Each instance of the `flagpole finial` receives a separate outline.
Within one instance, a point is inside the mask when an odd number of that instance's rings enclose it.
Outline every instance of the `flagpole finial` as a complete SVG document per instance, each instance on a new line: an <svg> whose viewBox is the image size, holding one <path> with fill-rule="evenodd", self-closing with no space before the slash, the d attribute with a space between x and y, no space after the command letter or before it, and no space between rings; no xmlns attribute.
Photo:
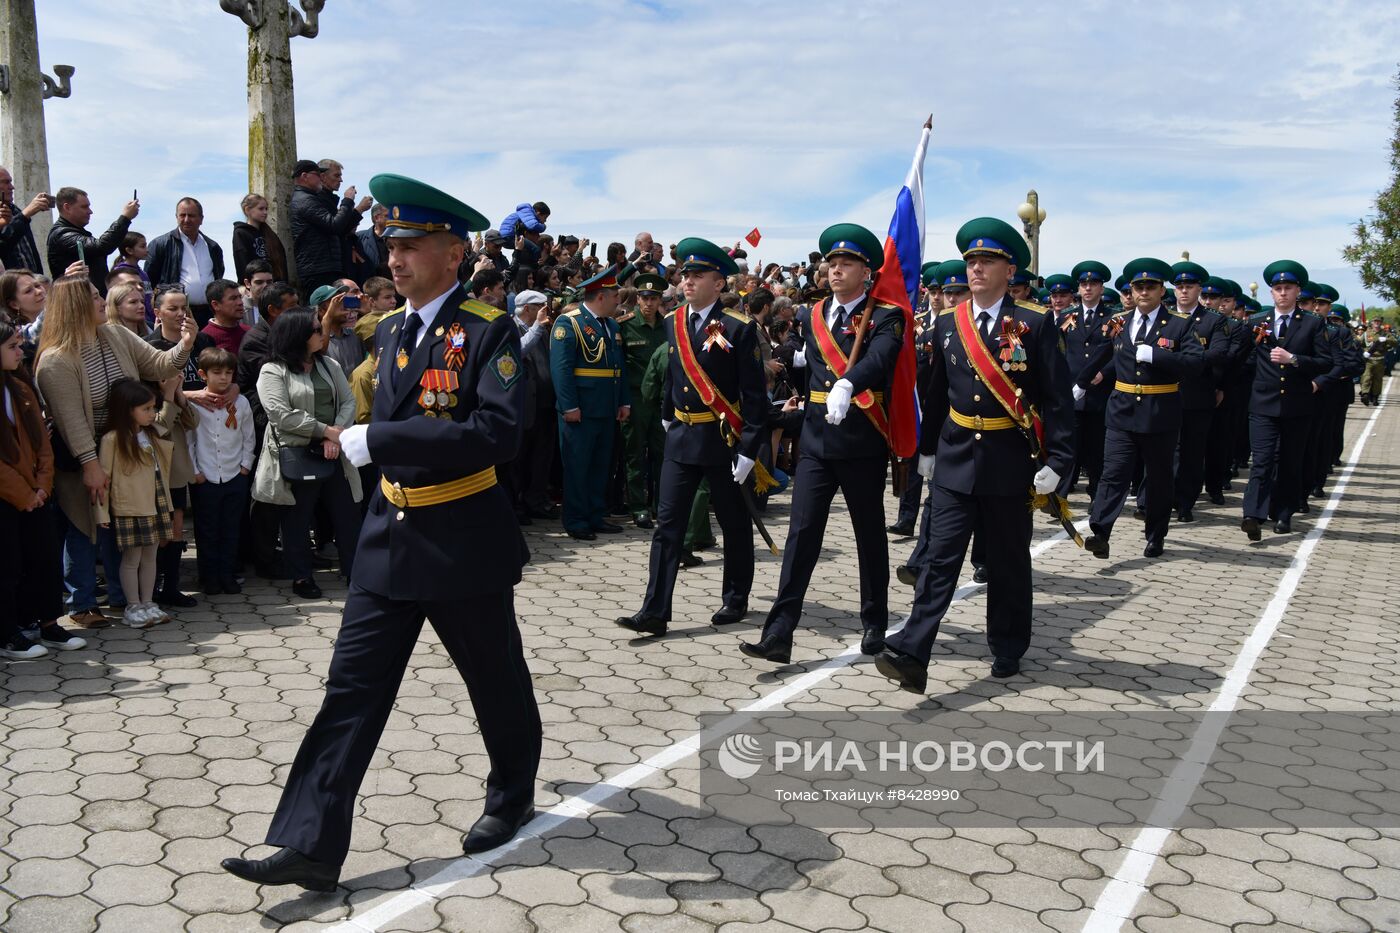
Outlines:
<svg viewBox="0 0 1400 933"><path fill-rule="evenodd" d="M932 130L932 114L930 114L926 120L923 128L928 130Z"/></svg>

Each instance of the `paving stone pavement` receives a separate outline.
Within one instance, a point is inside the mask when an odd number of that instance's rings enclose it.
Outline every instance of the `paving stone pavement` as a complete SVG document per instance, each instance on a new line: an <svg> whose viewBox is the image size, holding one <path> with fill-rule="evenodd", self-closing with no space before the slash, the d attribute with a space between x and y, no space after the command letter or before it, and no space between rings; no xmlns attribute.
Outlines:
<svg viewBox="0 0 1400 933"><path fill-rule="evenodd" d="M535 560L517 591L517 608L545 724L538 804L544 810L605 780L628 785L587 815L566 819L487 862L460 862L459 838L479 813L486 762L465 687L427 628L363 788L341 889L324 895L250 886L219 871L218 860L259 846L283 778L319 699L345 588L324 581L326 600L290 603L288 589L251 580L242 595L210 598L159 629L91 632L89 648L0 669L0 926L6 932L316 930L583 931L824 930L1081 930L1138 832L1124 827L816 830L800 824L746 826L720 818L694 788L695 757L680 754L655 771L628 770L694 735L697 714L743 708L793 684L859 642L853 540L839 500L790 667L779 671L743 658L736 644L753 626L709 627L720 577L717 556L681 575L671 636L631 641L611 621L641 603L649 537L638 529L585 546L538 524L526 531ZM791 710L1084 711L1199 710L1209 706L1320 510L1295 522L1298 532L1249 546L1238 529L1241 479L1223 507L1201 506L1196 524L1172 527L1164 560L1138 558L1135 522L1120 524L1113 563L1098 562L1063 542L1046 546L1056 529L1036 519L1036 632L1022 678L988 679L980 589L952 607L936 650L927 699L896 691L865 659L831 666L781 705ZM1397 707L1397 521L1400 517L1400 420L1394 403L1381 413L1339 505L1240 700L1242 709L1391 711ZM1186 828L1168 834L1125 930L1359 930L1400 928L1400 832L1394 829L1299 830ZM753 604L764 611L775 590L780 562L760 551ZM1337 786L1373 760L1337 764L1319 783ZM423 894L405 893L455 865L460 880ZM1357 405L1348 419L1348 454L1372 411ZM906 612L912 591L892 579L892 612ZM782 540L787 500L778 498L768 522ZM892 539L891 558L906 556L912 541Z"/></svg>

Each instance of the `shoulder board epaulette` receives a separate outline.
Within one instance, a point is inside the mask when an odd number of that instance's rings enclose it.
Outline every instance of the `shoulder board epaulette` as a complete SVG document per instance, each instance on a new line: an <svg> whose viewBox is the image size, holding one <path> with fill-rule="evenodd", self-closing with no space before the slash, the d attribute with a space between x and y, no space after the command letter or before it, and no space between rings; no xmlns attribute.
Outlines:
<svg viewBox="0 0 1400 933"><path fill-rule="evenodd" d="M459 309L470 312L489 322L494 321L505 313L497 308L475 299L468 299L459 305Z"/></svg>
<svg viewBox="0 0 1400 933"><path fill-rule="evenodd" d="M723 313L728 316L737 320L743 323L749 323L753 320L748 316L741 312L737 312L731 309L724 309Z"/></svg>
<svg viewBox="0 0 1400 933"><path fill-rule="evenodd" d="M663 319L671 319L675 317L675 310L672 311L665 314Z"/></svg>
<svg viewBox="0 0 1400 933"><path fill-rule="evenodd" d="M406 309L406 305L402 305L392 311L385 314L381 321L388 318L404 313Z"/></svg>
<svg viewBox="0 0 1400 933"><path fill-rule="evenodd" d="M1016 300L1015 304L1022 309L1043 315L1048 309L1043 306L1033 303L1024 301Z"/></svg>
<svg viewBox="0 0 1400 933"><path fill-rule="evenodd" d="M618 324L627 322L635 318L638 314L634 311L630 311L614 320Z"/></svg>
<svg viewBox="0 0 1400 933"><path fill-rule="evenodd" d="M883 308L897 310L902 310L900 307L889 302L885 301L874 301L874 306L878 308Z"/></svg>
<svg viewBox="0 0 1400 933"><path fill-rule="evenodd" d="M580 312L578 308L565 312L560 316L565 317L573 317L578 316Z"/></svg>
<svg viewBox="0 0 1400 933"><path fill-rule="evenodd" d="M1191 315L1177 311L1173 310L1168 312L1170 315L1179 319L1188 320L1190 319Z"/></svg>
<svg viewBox="0 0 1400 933"><path fill-rule="evenodd" d="M1272 317L1272 312L1268 311L1261 311L1253 314L1247 319L1251 321L1262 320Z"/></svg>
<svg viewBox="0 0 1400 933"><path fill-rule="evenodd" d="M940 317L948 315L953 313L957 310L956 306L952 308L946 308L939 311L937 316Z"/></svg>

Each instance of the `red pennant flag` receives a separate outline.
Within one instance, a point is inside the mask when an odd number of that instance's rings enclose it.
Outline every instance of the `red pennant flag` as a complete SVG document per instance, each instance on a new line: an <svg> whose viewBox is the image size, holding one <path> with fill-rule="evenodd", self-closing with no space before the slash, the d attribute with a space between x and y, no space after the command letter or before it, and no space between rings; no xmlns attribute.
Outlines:
<svg viewBox="0 0 1400 933"><path fill-rule="evenodd" d="M1363 326L1367 324L1367 318L1364 303L1360 306L1360 321Z"/></svg>
<svg viewBox="0 0 1400 933"><path fill-rule="evenodd" d="M761 234L758 228L756 227L745 236L745 240L754 248L758 246L761 239Z"/></svg>

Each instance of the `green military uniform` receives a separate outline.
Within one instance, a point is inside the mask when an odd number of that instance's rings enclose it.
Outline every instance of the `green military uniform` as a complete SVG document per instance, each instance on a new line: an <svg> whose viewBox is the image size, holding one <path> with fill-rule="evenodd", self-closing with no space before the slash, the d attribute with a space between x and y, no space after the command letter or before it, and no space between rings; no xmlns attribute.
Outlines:
<svg viewBox="0 0 1400 933"><path fill-rule="evenodd" d="M1394 335L1376 330L1368 330L1362 340L1364 367L1360 380L1359 389L1363 403L1369 406L1378 402L1385 373L1385 363L1387 355L1397 344Z"/></svg>
<svg viewBox="0 0 1400 933"><path fill-rule="evenodd" d="M664 432L661 425L660 396L648 400L642 389L644 376L657 347L667 344L660 309L649 324L639 307L618 319L626 377L633 404L630 418L621 425L625 448L626 482L626 508L639 527L651 528L664 447ZM640 296L652 295L659 298L667 284L660 275L648 273L636 276L633 283Z"/></svg>

